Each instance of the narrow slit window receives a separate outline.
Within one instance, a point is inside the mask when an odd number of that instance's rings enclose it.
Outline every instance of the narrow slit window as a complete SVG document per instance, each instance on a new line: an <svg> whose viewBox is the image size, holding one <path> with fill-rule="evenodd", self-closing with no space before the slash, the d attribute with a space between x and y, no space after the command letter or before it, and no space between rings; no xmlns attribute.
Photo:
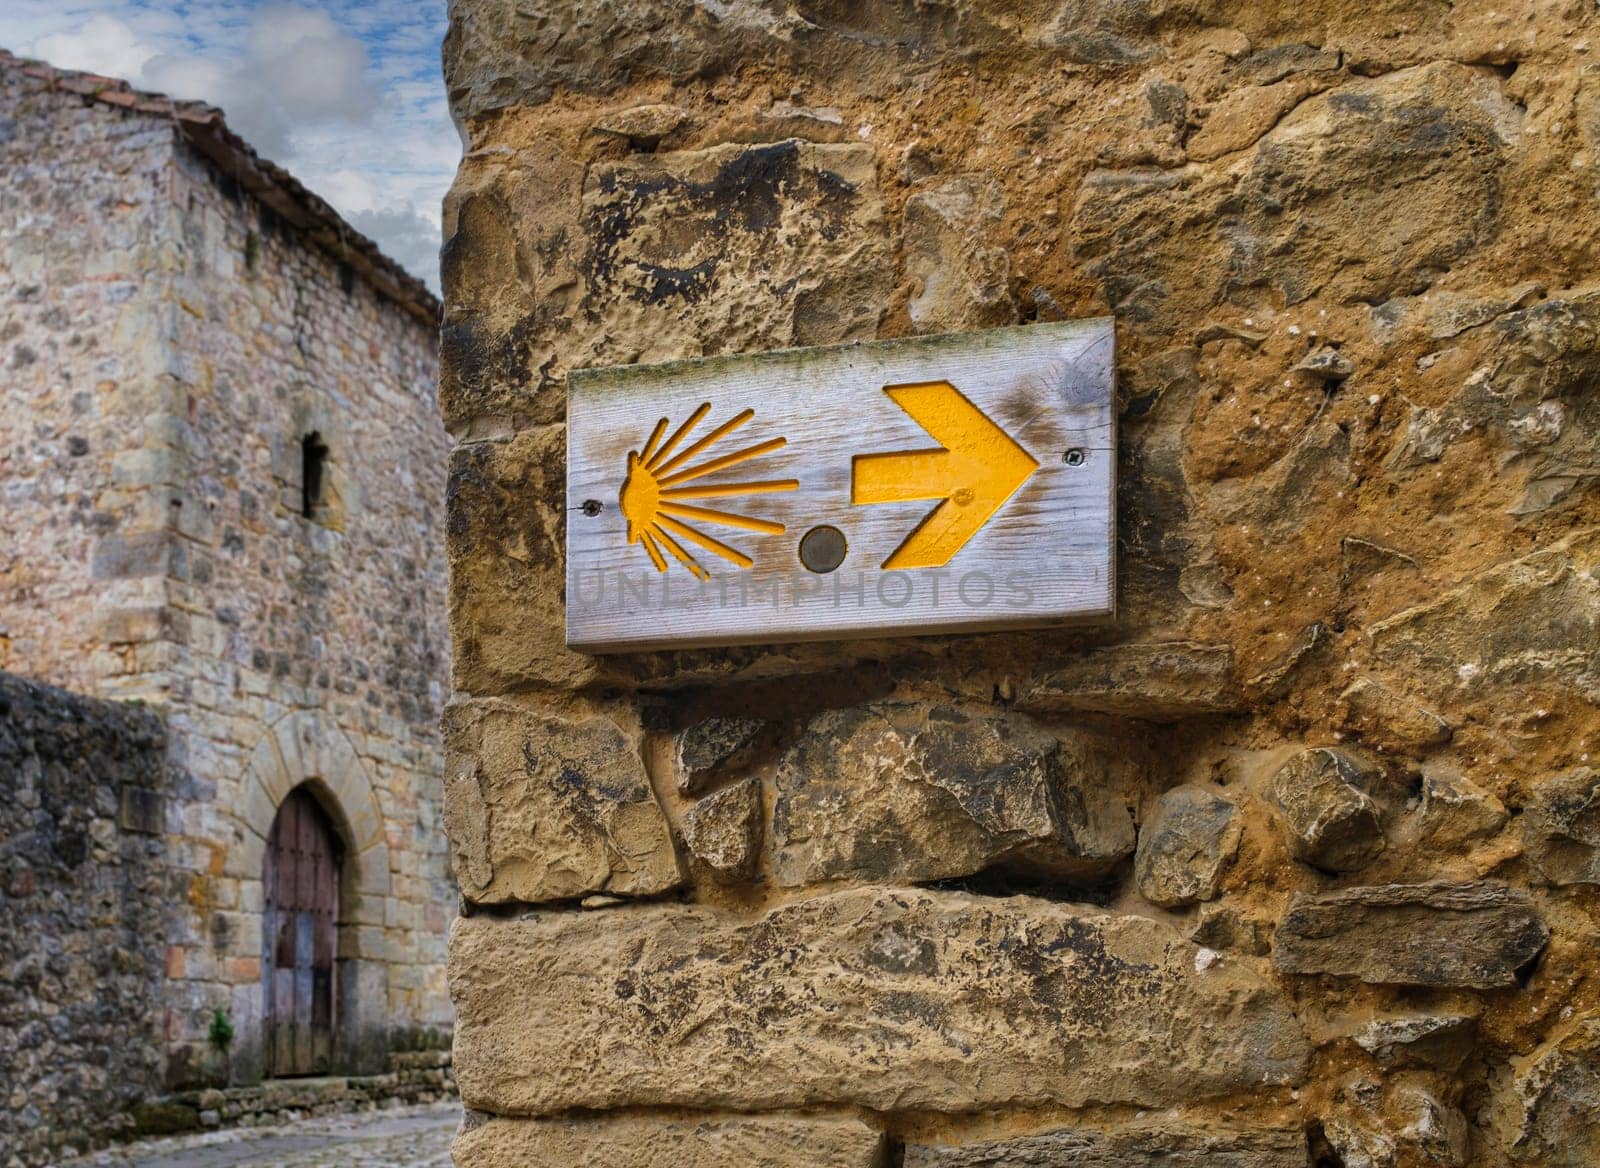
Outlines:
<svg viewBox="0 0 1600 1168"><path fill-rule="evenodd" d="M302 438L302 513L305 518L316 519L325 503L326 475L326 466L329 450L319 433L313 432Z"/></svg>

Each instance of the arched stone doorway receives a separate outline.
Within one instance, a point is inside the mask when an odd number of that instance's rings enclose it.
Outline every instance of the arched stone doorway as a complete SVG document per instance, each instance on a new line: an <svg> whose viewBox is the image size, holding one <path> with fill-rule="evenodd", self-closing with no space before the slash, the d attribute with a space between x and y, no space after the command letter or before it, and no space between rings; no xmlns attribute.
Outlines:
<svg viewBox="0 0 1600 1168"><path fill-rule="evenodd" d="M389 972L385 942L385 915L391 887L390 861L382 809L367 768L345 731L323 710L292 711L273 723L258 741L244 772L236 814L240 837L227 858L226 874L241 881L241 900L256 907L255 929L239 940L248 944L253 957L266 957L266 861L281 809L296 792L312 798L340 846L331 1005L332 1045L328 1069L333 1074L369 1074L384 1071L388 1046ZM237 1033L229 1066L233 1083L250 1084L279 1071L268 1048L271 960L262 960L252 982L235 986L233 1017Z"/></svg>
<svg viewBox="0 0 1600 1168"><path fill-rule="evenodd" d="M267 845L263 871L264 912L263 917L263 1050L266 1074L277 1078L330 1073L335 1052L337 939L344 844L307 783L292 790L279 807Z"/></svg>

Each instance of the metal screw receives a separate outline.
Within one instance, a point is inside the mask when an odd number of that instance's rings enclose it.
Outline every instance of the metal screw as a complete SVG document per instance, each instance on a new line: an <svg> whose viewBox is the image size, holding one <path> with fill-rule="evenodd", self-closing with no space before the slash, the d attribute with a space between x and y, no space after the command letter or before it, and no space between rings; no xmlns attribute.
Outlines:
<svg viewBox="0 0 1600 1168"><path fill-rule="evenodd" d="M603 509L603 505L599 500L589 499L584 502L581 506L582 513L587 516L592 518L600 514Z"/></svg>
<svg viewBox="0 0 1600 1168"><path fill-rule="evenodd" d="M1067 466L1074 467L1082 466L1086 462L1087 456L1086 451L1080 448L1073 448L1066 451L1063 457L1063 461Z"/></svg>
<svg viewBox="0 0 1600 1168"><path fill-rule="evenodd" d="M846 538L839 529L828 525L820 525L810 529L801 539L798 550L800 560L807 569L817 574L827 574L835 570L843 563L848 550Z"/></svg>

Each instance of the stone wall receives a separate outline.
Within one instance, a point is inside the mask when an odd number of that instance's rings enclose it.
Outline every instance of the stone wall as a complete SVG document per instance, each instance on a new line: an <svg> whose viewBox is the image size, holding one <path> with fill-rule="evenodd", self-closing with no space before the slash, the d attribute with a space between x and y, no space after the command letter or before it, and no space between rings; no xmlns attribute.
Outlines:
<svg viewBox="0 0 1600 1168"><path fill-rule="evenodd" d="M142 420L156 410L162 358L160 312L147 295L149 279L162 272L173 213L164 179L173 153L172 127L55 93L11 68L0 68L0 163L14 196L0 214L0 476L8 535L0 553L0 667L85 692L100 692L102 676L137 654L132 633L109 626L109 610L160 607L160 581L117 572L99 545L108 535L160 526L167 505L140 470L150 457ZM145 536L146 559L159 558Z"/></svg>
<svg viewBox="0 0 1600 1168"><path fill-rule="evenodd" d="M176 975L186 982L171 1038L196 1052L213 1009L228 1009L249 1035L260 1010L260 843L284 794L301 780L317 783L345 841L353 885L342 899L341 955L352 1070L381 1071L387 1027L449 1029L451 1016L443 979L444 944L453 892L438 813L442 759L437 730L449 653L443 603L443 436L430 391L437 359L433 332L356 280L346 292L336 265L188 151L179 151L171 178L173 201L187 210L173 248L172 315L175 393L186 409L179 448L160 452L176 515L165 615L175 635L152 628L147 650L166 659L147 678L170 688L171 722L183 739L196 804L174 830L195 880L189 928L173 939ZM328 445L328 503L314 520L302 515L302 436L314 433ZM235 1080L258 1078L259 1049L246 1039L236 1052Z"/></svg>
<svg viewBox="0 0 1600 1168"><path fill-rule="evenodd" d="M169 777L165 733L159 718L147 709L89 699L0 674L0 1035L0 1079L6 1086L0 1105L0 1159L9 1164L43 1164L54 1149L82 1147L134 1126L133 1110L160 1086L165 925L171 897L162 832Z"/></svg>
<svg viewBox="0 0 1600 1168"><path fill-rule="evenodd" d="M402 303L370 282L305 192L229 136L217 110L180 108L122 86L0 56L0 159L17 193L0 214L0 475L7 539L0 551L0 659L16 671L98 695L140 698L164 710L176 775L162 830L171 866L185 876L167 938L166 1080L174 1087L253 1083L262 1077L262 860L277 808L295 785L308 784L331 818L345 853L338 947L339 1073L383 1073L390 1034L448 1031L452 1015L444 980L445 932L455 895L439 819L442 748L436 728L447 682L443 503L448 442L434 404L438 337L426 305ZM305 515L301 443L314 434L327 450L324 499ZM220 1010L239 1036L219 1069L207 1033ZM232 149L229 167L199 149Z"/></svg>
<svg viewBox="0 0 1600 1168"><path fill-rule="evenodd" d="M446 212L443 414L453 436L449 526L456 697L446 715L446 821L466 904L451 941L457 1076L469 1113L458 1164L933 1165L1573 1166L1600 1159L1600 772L1594 769L1600 594L1597 236L1600 17L1589 3L1184 4L1151 2L578 4L566 0L458 0L446 49L447 84L469 147ZM1116 317L1120 417L1118 619L1096 629L592 657L562 644L564 385L574 368L1102 315Z"/></svg>

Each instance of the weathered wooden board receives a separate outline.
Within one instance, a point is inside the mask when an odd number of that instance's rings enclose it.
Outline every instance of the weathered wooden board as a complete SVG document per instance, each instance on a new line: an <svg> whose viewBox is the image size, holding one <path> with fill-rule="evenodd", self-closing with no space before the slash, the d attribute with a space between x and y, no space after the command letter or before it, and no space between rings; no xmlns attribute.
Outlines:
<svg viewBox="0 0 1600 1168"><path fill-rule="evenodd" d="M1029 627L1107 617L1113 613L1115 431L1112 322L1098 319L929 338L576 372L568 380L567 640L572 647L599 652Z"/></svg>

